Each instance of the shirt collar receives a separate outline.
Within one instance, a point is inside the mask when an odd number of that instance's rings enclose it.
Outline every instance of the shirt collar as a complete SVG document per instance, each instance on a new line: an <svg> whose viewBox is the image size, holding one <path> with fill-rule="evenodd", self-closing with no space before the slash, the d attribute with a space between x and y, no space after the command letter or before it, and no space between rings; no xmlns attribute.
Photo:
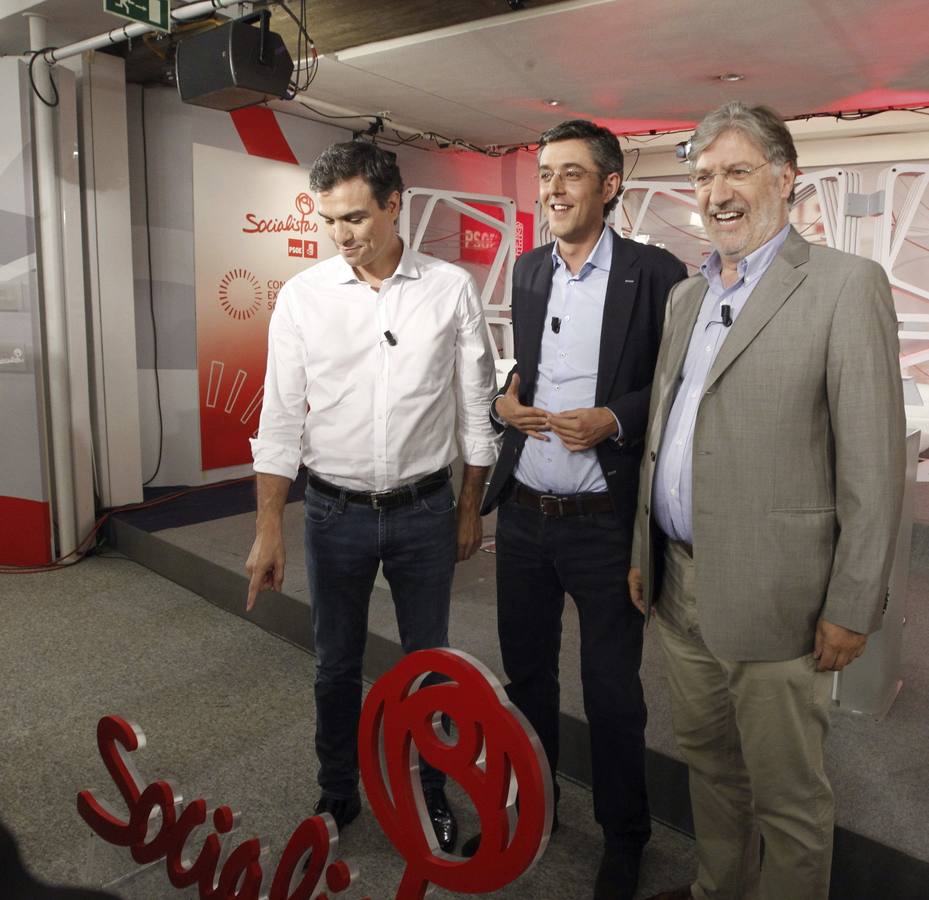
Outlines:
<svg viewBox="0 0 929 900"><path fill-rule="evenodd" d="M600 237L576 277L582 277L587 274L590 268L599 268L609 273L611 267L613 246L613 234L612 229L604 225ZM566 265L558 252L558 244L557 239L552 248L552 254L553 266L555 270Z"/></svg>
<svg viewBox="0 0 929 900"><path fill-rule="evenodd" d="M738 262L737 267L739 278L747 284L757 281L770 266L787 237L791 226L787 224L774 236L754 251ZM715 250L700 267L701 272L708 282L720 276L721 270L721 259L719 251Z"/></svg>
<svg viewBox="0 0 929 900"><path fill-rule="evenodd" d="M394 272L389 278L394 278L398 276L413 279L421 278L421 270L414 251L403 241L403 250L400 260ZM334 278L335 282L341 284L360 282L353 269L342 256L338 254Z"/></svg>

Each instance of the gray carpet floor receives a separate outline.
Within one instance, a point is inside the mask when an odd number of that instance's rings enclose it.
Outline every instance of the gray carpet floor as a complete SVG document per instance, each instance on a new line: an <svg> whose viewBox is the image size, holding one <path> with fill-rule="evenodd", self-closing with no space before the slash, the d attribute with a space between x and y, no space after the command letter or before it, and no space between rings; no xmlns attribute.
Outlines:
<svg viewBox="0 0 929 900"><path fill-rule="evenodd" d="M99 758L95 741L96 722L103 714L117 714L137 723L147 735L147 746L132 756L145 781L172 775L186 798L203 796L241 812L241 837L258 835L270 846L271 871L294 827L311 812L314 799L312 656L126 559L92 558L68 569L40 575L2 577L0 581L0 628L4 637L0 663L0 683L4 684L0 738L3 778L0 784L0 818L16 836L25 864L46 882L102 885L132 869L128 853L98 841L76 814L76 792L91 787L120 809L121 803ZM492 895L501 898L589 898L601 847L587 788L563 782L560 828L537 866L515 884ZM367 808L341 839L340 856L359 868L357 882L342 897L393 898L404 867ZM640 897L689 880L694 864L691 840L657 824L644 861ZM456 641L488 615L492 560L486 553L469 571L470 586L456 598ZM146 900L197 895L194 888L181 893L170 888L161 862L112 889L126 900ZM245 523L220 522L199 532L199 540L212 541L240 565L246 551ZM464 794L453 787L449 792L467 835L477 822ZM910 753L909 784L919 777L924 763ZM385 628L389 614L377 601L372 621ZM289 590L301 588L297 570L288 573ZM438 889L435 897L452 896Z"/></svg>
<svg viewBox="0 0 929 900"><path fill-rule="evenodd" d="M929 780L929 660L929 642L929 526L914 526L901 673L904 686L887 716L881 721L836 710L832 718L832 730L827 746L827 769L837 795L837 824L923 860L929 860L929 797L925 788ZM480 553L457 569L454 583L450 635L452 644L476 656L503 678L496 631L494 556L489 553ZM255 527L252 513L157 532L159 538L182 547L233 572L242 573ZM647 746L673 757L680 757L673 735L660 647L653 629L647 629L642 674L649 711ZM577 620L573 604L566 604L561 662L562 709L582 720L584 716L579 674L579 644ZM308 604L302 541L302 504L290 503L285 512L287 555L284 592ZM380 578L370 605L369 631L395 641L399 639L388 588ZM492 517L485 519L485 533L492 535L494 524ZM266 595L261 602L274 603L274 596Z"/></svg>

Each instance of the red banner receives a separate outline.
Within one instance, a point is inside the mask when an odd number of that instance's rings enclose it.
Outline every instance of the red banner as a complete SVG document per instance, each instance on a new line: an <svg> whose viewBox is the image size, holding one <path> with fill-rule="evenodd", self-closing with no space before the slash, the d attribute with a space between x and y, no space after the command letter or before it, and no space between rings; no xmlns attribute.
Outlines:
<svg viewBox="0 0 929 900"><path fill-rule="evenodd" d="M501 242L501 233L491 226L466 215L461 215L460 261L488 265L492 264ZM533 217L531 213L516 211L515 253L517 257L533 246ZM501 221L505 218L503 210L500 206L476 203L471 203L475 208Z"/></svg>

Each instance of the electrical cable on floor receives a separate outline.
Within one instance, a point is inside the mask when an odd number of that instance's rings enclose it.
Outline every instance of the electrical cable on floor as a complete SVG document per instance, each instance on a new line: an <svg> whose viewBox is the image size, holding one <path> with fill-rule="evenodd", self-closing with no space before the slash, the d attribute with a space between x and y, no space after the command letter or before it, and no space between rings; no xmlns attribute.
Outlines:
<svg viewBox="0 0 929 900"><path fill-rule="evenodd" d="M96 535L108 519L115 514L150 508L175 500L186 495L215 488L253 481L256 476L250 475L203 485L183 488L160 497L145 501L106 509L99 515L90 531L82 540L74 550L46 564L21 566L0 564L0 574L32 574L60 570L63 563L75 556L75 563L86 557L93 548Z"/></svg>

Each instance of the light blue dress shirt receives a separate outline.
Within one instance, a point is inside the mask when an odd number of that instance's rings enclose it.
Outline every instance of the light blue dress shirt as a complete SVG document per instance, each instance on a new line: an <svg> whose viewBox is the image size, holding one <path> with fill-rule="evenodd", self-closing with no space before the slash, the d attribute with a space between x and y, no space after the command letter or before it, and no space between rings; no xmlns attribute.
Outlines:
<svg viewBox="0 0 929 900"><path fill-rule="evenodd" d="M612 259L614 237L611 228L604 227L599 240L576 276L572 274L557 251L557 241L552 250L554 269L540 352L537 383L532 406L555 413L595 406L601 332L607 286ZM541 493L568 494L606 491L607 487L595 450L570 452L553 432L547 432L548 442L528 437L514 473L516 480ZM556 334L550 325L554 316L560 320L560 329Z"/></svg>
<svg viewBox="0 0 929 900"><path fill-rule="evenodd" d="M652 499L653 514L660 529L672 539L693 544L692 513L692 472L693 438L697 414L708 374L730 330L722 324L721 309L723 303L729 304L734 323L761 278L774 260L789 232L789 224L767 242L738 263L738 280L728 289L721 282L721 258L716 250L699 269L709 285L693 330L675 399L664 431L653 482Z"/></svg>

